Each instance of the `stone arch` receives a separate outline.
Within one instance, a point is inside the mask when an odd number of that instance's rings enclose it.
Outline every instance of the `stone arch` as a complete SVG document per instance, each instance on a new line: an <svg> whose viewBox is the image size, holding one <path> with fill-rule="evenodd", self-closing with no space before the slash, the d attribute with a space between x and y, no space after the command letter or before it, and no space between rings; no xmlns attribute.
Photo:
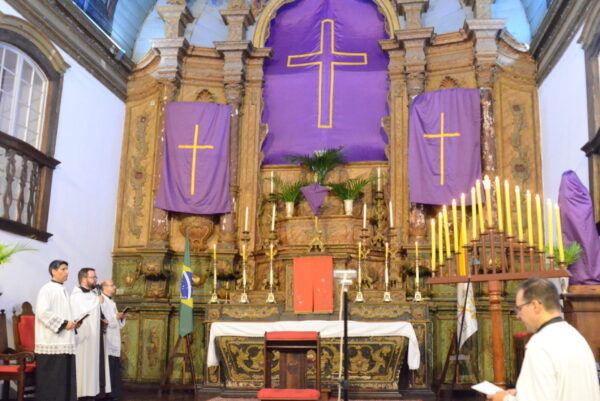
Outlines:
<svg viewBox="0 0 600 401"><path fill-rule="evenodd" d="M272 0L267 3L257 22L252 41L254 47L264 47L269 34L270 21L275 18L278 10L284 5L297 0ZM400 29L400 25L395 8L390 0L371 0L377 5L378 9L385 19L385 29L391 39L394 35L394 32Z"/></svg>

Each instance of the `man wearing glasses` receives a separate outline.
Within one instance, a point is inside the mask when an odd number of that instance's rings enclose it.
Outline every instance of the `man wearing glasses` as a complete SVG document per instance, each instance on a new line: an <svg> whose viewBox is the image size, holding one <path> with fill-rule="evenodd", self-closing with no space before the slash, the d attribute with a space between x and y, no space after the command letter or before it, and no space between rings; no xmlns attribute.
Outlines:
<svg viewBox="0 0 600 401"><path fill-rule="evenodd" d="M488 396L489 401L571 401L575 400L600 401L600 388L593 354L587 342L578 331L562 319L558 291L550 281L539 277L532 277L521 284L517 292L515 311L518 319L522 321L529 332L535 333L527 343L525 356L515 389L504 391Z"/></svg>

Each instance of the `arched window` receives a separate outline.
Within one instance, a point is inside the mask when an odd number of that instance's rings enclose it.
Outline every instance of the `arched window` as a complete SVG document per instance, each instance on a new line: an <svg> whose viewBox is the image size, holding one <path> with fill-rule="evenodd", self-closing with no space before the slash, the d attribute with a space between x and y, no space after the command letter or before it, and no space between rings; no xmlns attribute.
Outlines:
<svg viewBox="0 0 600 401"><path fill-rule="evenodd" d="M53 158L63 75L68 66L64 61L55 47L32 25L22 19L0 14L0 229L44 241L53 235L47 232L47 225L52 175L54 169L59 162Z"/></svg>
<svg viewBox="0 0 600 401"><path fill-rule="evenodd" d="M36 63L25 53L17 48L5 43L0 42L0 131L23 141L40 150L43 136L43 125L46 103L48 80Z"/></svg>

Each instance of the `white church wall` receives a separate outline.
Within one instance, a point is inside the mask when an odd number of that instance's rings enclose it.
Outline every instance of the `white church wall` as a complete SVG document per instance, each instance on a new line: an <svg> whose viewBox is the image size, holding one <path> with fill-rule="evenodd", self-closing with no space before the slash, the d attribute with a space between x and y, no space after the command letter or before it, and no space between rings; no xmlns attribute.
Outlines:
<svg viewBox="0 0 600 401"><path fill-rule="evenodd" d="M556 202L562 173L568 170L574 170L585 185L589 187L588 160L581 148L588 140L587 100L584 52L577 40L580 36L579 32L550 73L540 86L539 91L542 155L543 188L544 196Z"/></svg>
<svg viewBox="0 0 600 401"><path fill-rule="evenodd" d="M66 285L69 292L77 283L77 272L81 267L90 266L96 268L99 279L110 278L112 273L112 251L116 214L117 192L125 108L124 103L105 87L71 57L59 49L66 62L70 65L64 76L56 143L55 158L61 162L57 167L53 176L49 214L48 231L54 235L45 243L0 231L0 242L12 244L22 242L38 251L20 253L13 256L11 263L0 267L0 309L5 309L9 318L12 314L12 310L24 301L35 302L38 289L49 280L48 265L53 259L63 259L69 262L70 275ZM16 11L0 0L0 9L3 13L18 16ZM9 337L12 337L12 328L9 321Z"/></svg>

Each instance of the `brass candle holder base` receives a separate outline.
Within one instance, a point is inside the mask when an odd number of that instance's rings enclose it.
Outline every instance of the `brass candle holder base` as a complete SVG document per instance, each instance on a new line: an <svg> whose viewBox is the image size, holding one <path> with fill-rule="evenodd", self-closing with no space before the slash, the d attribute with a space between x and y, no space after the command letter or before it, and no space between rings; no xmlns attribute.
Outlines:
<svg viewBox="0 0 600 401"><path fill-rule="evenodd" d="M276 303L274 293L272 292L270 292L267 297L266 302L268 304L274 304Z"/></svg>
<svg viewBox="0 0 600 401"><path fill-rule="evenodd" d="M418 290L417 290L414 295L413 301L414 300L416 302L422 302L423 300L421 292Z"/></svg>
<svg viewBox="0 0 600 401"><path fill-rule="evenodd" d="M249 302L249 300L246 292L245 291L241 294L240 299L240 301L239 302L243 304L248 304Z"/></svg>
<svg viewBox="0 0 600 401"><path fill-rule="evenodd" d="M391 293L389 291L385 291L383 295L383 302L387 303L391 302Z"/></svg>
<svg viewBox="0 0 600 401"><path fill-rule="evenodd" d="M219 302L218 296L216 292L213 292L209 301L209 304L214 304Z"/></svg>
<svg viewBox="0 0 600 401"><path fill-rule="evenodd" d="M355 300L354 302L358 303L362 303L365 302L364 297L362 291L358 291L356 295Z"/></svg>

